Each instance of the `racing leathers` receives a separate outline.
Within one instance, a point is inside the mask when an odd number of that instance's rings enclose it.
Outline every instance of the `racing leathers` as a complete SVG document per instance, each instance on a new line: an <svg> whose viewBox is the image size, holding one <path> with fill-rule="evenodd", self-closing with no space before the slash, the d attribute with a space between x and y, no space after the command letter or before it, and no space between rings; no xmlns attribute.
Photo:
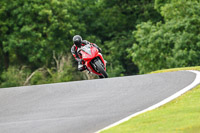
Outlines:
<svg viewBox="0 0 200 133"><path fill-rule="evenodd" d="M76 58L75 59L78 63L78 70L80 71L84 71L86 69L84 65L83 64L82 56L77 52L78 48L75 44L74 44L71 49L71 51L72 55ZM90 41L84 40L83 39L81 46L83 46L88 44L92 45L98 49L101 54L101 48L99 48L96 44L92 43L88 42Z"/></svg>

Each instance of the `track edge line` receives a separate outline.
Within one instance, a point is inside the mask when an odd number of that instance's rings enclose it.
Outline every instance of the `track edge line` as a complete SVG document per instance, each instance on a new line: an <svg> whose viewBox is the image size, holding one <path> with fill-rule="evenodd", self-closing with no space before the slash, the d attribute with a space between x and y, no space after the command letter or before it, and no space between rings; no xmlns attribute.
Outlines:
<svg viewBox="0 0 200 133"><path fill-rule="evenodd" d="M195 79L192 83L181 90L179 91L167 98L158 103L151 106L143 110L133 114L123 119L108 126L95 132L96 133L100 133L100 132L108 129L118 125L129 120L134 117L145 112L155 109L171 101L180 96L186 92L190 90L199 84L200 84L200 71L192 70L185 70L191 72L192 72L196 74L196 78Z"/></svg>

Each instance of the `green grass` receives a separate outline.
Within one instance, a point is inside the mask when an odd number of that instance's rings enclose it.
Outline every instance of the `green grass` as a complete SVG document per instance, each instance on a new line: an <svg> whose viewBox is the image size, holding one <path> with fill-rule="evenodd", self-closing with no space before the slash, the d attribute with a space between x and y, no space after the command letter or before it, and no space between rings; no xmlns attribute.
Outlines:
<svg viewBox="0 0 200 133"><path fill-rule="evenodd" d="M109 129L101 132L102 133L200 133L200 85L198 85L198 86L172 101L158 108L139 115L119 125ZM197 67L181 68L162 70L153 72L153 73L168 72L180 70L200 70L200 66Z"/></svg>
<svg viewBox="0 0 200 133"><path fill-rule="evenodd" d="M168 69L160 70L152 72L150 73L156 73L169 72L177 71L184 70L196 70L200 71L200 66L195 66L197 67L188 67L178 68Z"/></svg>

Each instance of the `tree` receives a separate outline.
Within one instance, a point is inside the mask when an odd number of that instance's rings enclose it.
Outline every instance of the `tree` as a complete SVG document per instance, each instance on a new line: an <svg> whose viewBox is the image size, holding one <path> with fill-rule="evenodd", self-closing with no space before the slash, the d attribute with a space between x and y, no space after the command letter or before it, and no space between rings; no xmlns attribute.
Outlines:
<svg viewBox="0 0 200 133"><path fill-rule="evenodd" d="M79 22L79 17L75 11L80 9L81 5L78 1L64 0L21 0L15 1L5 0L1 0L0 3L0 54L0 69L0 83L2 80L1 86L9 86L9 84L22 85L21 82L26 82L21 80L20 83L11 83L12 79L12 74L20 73L22 67L26 66L32 72L24 72L26 76L30 73L32 73L40 68L45 68L51 70L51 68L55 67L56 65L53 54L54 52L56 57L66 54L71 54L70 51L72 44L72 38L74 34L83 33L85 32L85 26L83 22ZM62 75L62 80L56 80L59 81L67 81L71 80L80 79L77 75L71 75L75 70L68 70L72 67L72 63L66 63L67 72L63 73L63 75L59 73L58 75ZM52 75L46 74L43 83L47 83L49 78L49 80L55 81ZM56 73L53 68L52 73ZM34 81L37 83L40 81ZM25 78L20 78L22 80Z"/></svg>
<svg viewBox="0 0 200 133"><path fill-rule="evenodd" d="M8 31L8 29L6 25L6 22L3 21L6 19L5 12L6 8L5 6L5 2L4 4L1 0L0 5L0 19L1 17L0 22L0 56L1 60L0 64L2 69L1 69L0 73L1 73L3 69L7 69L9 66L10 61L9 58L9 52L5 50L4 51L3 41L3 37L4 39L6 35L5 35Z"/></svg>
<svg viewBox="0 0 200 133"><path fill-rule="evenodd" d="M102 11L97 18L95 22L97 24L96 26L96 30L94 31L98 31L97 36L102 40L103 46L104 51L105 49L106 58L108 61L108 71L110 70L109 74L113 76L128 75L137 74L138 70L136 66L127 55L128 55L127 50L125 49L129 49L135 41L133 36L131 36L132 32L132 31L136 29L136 25L144 21L151 20L152 22L156 22L161 20L162 18L154 8L154 1L152 0L147 1L145 0L128 0L124 1L120 0L116 0L110 1L103 0L99 2L99 7Z"/></svg>
<svg viewBox="0 0 200 133"><path fill-rule="evenodd" d="M154 6L156 10L160 12L161 10L161 6L162 8L165 4L170 3L170 0L155 0Z"/></svg>
<svg viewBox="0 0 200 133"><path fill-rule="evenodd" d="M11 63L25 64L30 66L35 69L44 65L49 65L53 59L52 60L53 49L56 53L69 52L70 50L71 39L74 34L76 30L80 30L84 29L81 26L74 23L78 21L78 17L73 15L68 9L68 8L77 3L72 2L69 0L42 0L44 1L36 0L31 1L27 0L20 0L11 2L6 0L2 0L1 5L0 15L2 18L0 23L1 29L1 38L0 43L3 50L4 58L9 57ZM4 60L8 64L9 60Z"/></svg>
<svg viewBox="0 0 200 133"><path fill-rule="evenodd" d="M155 25L151 21L142 23L137 26L137 30L133 34L137 41L133 46L129 53L132 57L133 62L139 67L140 73L144 73L159 69L177 67L182 67L200 65L199 59L200 55L200 32L199 28L200 22L200 2L196 1L181 0L179 1L174 0L169 3L161 7L161 14L164 18L164 23L160 22Z"/></svg>

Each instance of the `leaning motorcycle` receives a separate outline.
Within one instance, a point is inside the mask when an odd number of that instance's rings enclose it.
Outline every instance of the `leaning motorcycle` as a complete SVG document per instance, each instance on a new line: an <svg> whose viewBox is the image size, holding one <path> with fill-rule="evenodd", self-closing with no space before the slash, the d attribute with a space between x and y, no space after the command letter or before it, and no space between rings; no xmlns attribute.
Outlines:
<svg viewBox="0 0 200 133"><path fill-rule="evenodd" d="M80 46L82 47L78 49L78 51L82 57L83 61L83 63L88 71L97 75L102 78L108 78L108 75L106 71L106 62L103 58L102 54L100 53L99 52L97 48L89 44L88 44L84 46Z"/></svg>

